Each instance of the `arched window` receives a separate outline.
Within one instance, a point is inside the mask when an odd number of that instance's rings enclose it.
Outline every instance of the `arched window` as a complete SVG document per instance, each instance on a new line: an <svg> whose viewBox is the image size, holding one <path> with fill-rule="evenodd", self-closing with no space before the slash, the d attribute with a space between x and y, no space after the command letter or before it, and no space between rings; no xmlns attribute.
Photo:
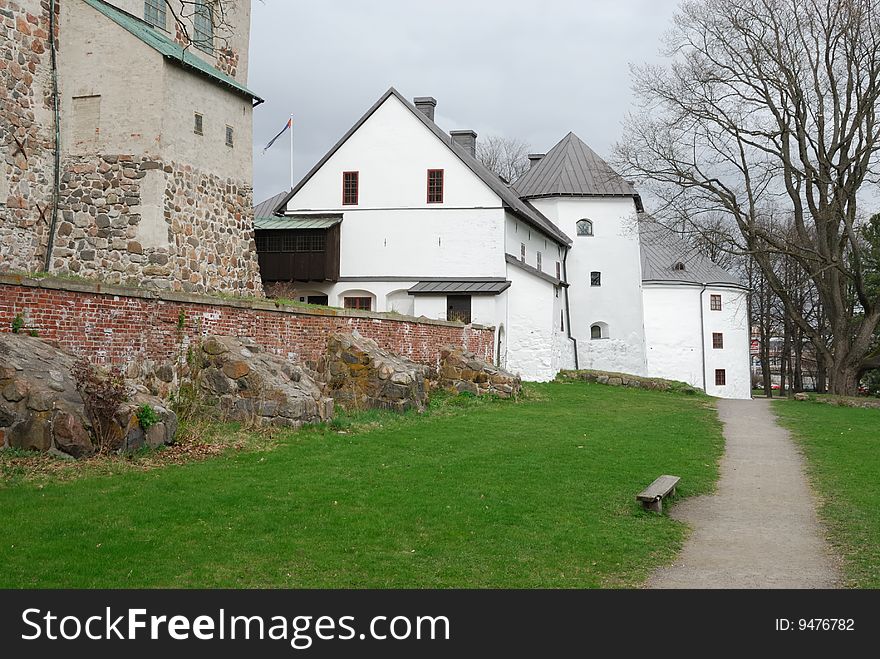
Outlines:
<svg viewBox="0 0 880 659"><path fill-rule="evenodd" d="M673 267L674 272L675 271L685 271L686 267L684 263L682 262L677 262Z"/></svg>
<svg viewBox="0 0 880 659"><path fill-rule="evenodd" d="M598 325L593 325L591 328L591 339L602 339L602 328Z"/></svg>
<svg viewBox="0 0 880 659"><path fill-rule="evenodd" d="M577 229L577 236L593 236L593 222L587 219L583 219L578 221L576 225Z"/></svg>

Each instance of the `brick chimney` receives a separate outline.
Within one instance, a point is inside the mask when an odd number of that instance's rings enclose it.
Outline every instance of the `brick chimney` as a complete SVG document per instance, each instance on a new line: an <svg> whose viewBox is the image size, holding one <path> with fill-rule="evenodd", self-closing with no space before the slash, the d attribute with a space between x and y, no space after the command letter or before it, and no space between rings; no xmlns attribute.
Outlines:
<svg viewBox="0 0 880 659"><path fill-rule="evenodd" d="M534 167L544 158L546 154L540 153L532 153L527 155L530 163L530 168Z"/></svg>
<svg viewBox="0 0 880 659"><path fill-rule="evenodd" d="M451 131L450 134L453 142L465 150L474 158L476 154L476 147L477 133L471 130L461 130L457 131Z"/></svg>
<svg viewBox="0 0 880 659"><path fill-rule="evenodd" d="M436 99L432 97L414 97L413 102L417 109L422 112L425 116L433 122L435 114L435 110L437 103Z"/></svg>

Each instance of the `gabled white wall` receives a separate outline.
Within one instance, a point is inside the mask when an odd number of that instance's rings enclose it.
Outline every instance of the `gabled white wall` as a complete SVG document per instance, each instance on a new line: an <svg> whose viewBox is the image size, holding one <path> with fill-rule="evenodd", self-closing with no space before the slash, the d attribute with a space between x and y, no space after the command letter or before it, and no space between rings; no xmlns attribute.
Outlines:
<svg viewBox="0 0 880 659"><path fill-rule="evenodd" d="M645 373L644 331L642 302L639 239L633 200L629 198L550 198L532 200L533 204L571 238L574 243L568 257L567 266L571 312L572 334L578 340L579 364L581 368L640 374ZM594 237L577 237L576 222L584 218L593 220ZM590 327L599 322L607 324L610 338L591 340ZM602 272L602 287L590 286L591 271Z"/></svg>
<svg viewBox="0 0 880 659"><path fill-rule="evenodd" d="M345 213L341 229L341 277L504 277L504 212L499 198L442 142L394 96L390 96L297 193L288 204L288 211L319 210ZM444 169L444 200L442 204L427 204L427 169ZM359 197L357 205L342 205L342 174L346 171L359 171Z"/></svg>
<svg viewBox="0 0 880 659"><path fill-rule="evenodd" d="M706 372L707 384L706 393L716 397L747 399L751 396L750 344L747 293L743 289L709 286L703 296L706 355ZM724 336L724 346L722 350L712 349L712 332L722 332ZM710 311L710 297L713 293L722 295L722 311ZM722 387L715 386L715 369L726 369L726 386Z"/></svg>

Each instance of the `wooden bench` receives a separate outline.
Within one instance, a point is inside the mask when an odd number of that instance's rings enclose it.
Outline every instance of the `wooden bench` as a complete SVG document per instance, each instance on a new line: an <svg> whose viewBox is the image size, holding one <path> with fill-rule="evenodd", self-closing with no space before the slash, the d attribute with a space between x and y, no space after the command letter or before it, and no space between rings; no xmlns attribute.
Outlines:
<svg viewBox="0 0 880 659"><path fill-rule="evenodd" d="M662 500L668 496L674 496L677 484L681 478L669 475L662 475L636 496L636 498L642 505L645 509L660 513L662 510Z"/></svg>

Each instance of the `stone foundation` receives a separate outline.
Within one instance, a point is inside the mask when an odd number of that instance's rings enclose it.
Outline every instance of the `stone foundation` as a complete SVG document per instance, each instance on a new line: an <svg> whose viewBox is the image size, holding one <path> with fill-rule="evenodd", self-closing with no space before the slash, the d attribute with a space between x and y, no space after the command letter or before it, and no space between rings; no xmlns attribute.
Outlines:
<svg viewBox="0 0 880 659"><path fill-rule="evenodd" d="M59 215L52 260L53 273L99 279L111 285L143 286L147 288L201 293L220 292L260 296L262 292L252 226L251 191L249 186L196 171L187 165L167 164L145 156L106 155L66 158L60 193Z"/></svg>

